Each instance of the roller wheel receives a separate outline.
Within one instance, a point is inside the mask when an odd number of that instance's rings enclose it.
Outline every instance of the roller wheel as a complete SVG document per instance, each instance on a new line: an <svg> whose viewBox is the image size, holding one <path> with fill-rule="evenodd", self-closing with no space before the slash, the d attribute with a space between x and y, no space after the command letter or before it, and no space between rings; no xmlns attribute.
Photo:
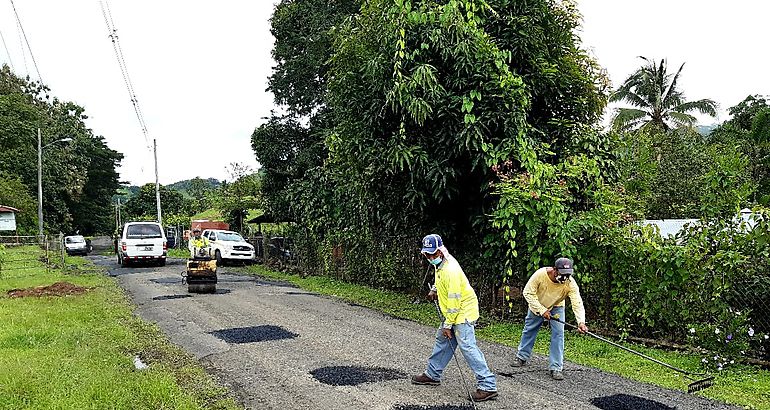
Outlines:
<svg viewBox="0 0 770 410"><path fill-rule="evenodd" d="M188 284L188 293L216 293L216 284L211 284Z"/></svg>

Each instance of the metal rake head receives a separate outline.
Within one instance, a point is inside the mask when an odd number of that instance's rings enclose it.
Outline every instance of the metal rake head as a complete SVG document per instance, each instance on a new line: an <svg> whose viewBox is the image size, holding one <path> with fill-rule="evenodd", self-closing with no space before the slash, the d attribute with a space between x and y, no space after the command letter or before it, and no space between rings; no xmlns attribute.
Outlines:
<svg viewBox="0 0 770 410"><path fill-rule="evenodd" d="M693 382L688 385L688 393L694 393L712 386L714 381L714 376L710 376Z"/></svg>

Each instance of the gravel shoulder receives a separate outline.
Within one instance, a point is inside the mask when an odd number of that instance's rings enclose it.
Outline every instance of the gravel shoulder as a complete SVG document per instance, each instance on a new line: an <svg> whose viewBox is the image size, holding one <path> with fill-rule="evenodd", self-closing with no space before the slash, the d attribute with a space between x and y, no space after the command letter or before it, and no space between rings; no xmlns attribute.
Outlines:
<svg viewBox="0 0 770 410"><path fill-rule="evenodd" d="M228 268L221 269L216 294L188 294L179 274L184 270L183 260L170 260L166 267L120 268L111 258L93 256L94 263L105 266L131 296L141 317L158 324L171 341L196 356L208 371L229 387L248 409L356 409L437 408L442 405L462 405L467 403L457 366L451 362L439 387L413 386L408 377L423 371L435 337L435 329L409 321L396 319L372 310L310 293L285 284L227 272ZM481 341L480 345L492 370L498 373L499 399L477 404L478 409L593 409L602 408L667 409L729 409L733 407L696 396L641 383L570 363L565 363L565 382L552 381L547 371L547 357L535 356L527 367L515 369L509 365L516 351L506 346ZM459 356L465 379L471 383L475 378Z"/></svg>

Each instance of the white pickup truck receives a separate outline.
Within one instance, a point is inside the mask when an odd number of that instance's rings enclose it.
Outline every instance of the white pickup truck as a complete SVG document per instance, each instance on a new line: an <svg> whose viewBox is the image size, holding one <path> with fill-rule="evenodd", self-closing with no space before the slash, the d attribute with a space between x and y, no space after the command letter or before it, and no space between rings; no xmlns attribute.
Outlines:
<svg viewBox="0 0 770 410"><path fill-rule="evenodd" d="M218 266L222 266L223 262L228 261L236 261L251 262L255 257L254 247L246 241L241 235L236 232L224 230L207 229L203 231L202 236L209 240L212 254L216 259Z"/></svg>

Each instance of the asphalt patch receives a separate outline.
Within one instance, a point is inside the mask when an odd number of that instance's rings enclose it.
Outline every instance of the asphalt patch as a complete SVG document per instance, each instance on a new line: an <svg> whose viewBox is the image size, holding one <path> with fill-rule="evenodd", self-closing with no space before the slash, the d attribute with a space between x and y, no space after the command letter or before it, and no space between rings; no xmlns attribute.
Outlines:
<svg viewBox="0 0 770 410"><path fill-rule="evenodd" d="M155 283L162 284L181 284L183 279L179 278L157 278L155 279L150 279L150 281Z"/></svg>
<svg viewBox="0 0 770 410"><path fill-rule="evenodd" d="M229 289L215 289L217 290L213 293L216 294L227 294L231 293L231 290Z"/></svg>
<svg viewBox="0 0 770 410"><path fill-rule="evenodd" d="M352 366L331 366L316 369L310 372L312 376L322 383L335 386L354 386L365 383L381 382L398 379L407 378L405 373L394 369L375 367L376 368Z"/></svg>
<svg viewBox="0 0 770 410"><path fill-rule="evenodd" d="M165 295L153 297L153 300L160 301L165 300L169 300L186 298L193 297L190 295L185 294L183 295Z"/></svg>
<svg viewBox="0 0 770 410"><path fill-rule="evenodd" d="M213 335L228 343L234 343L236 344L247 343L291 339L299 335L278 326L268 325L257 326L237 328L225 329L209 332Z"/></svg>
<svg viewBox="0 0 770 410"><path fill-rule="evenodd" d="M416 405L396 404L393 408L393 410L467 410L474 409L473 404L453 405L448 404L440 405Z"/></svg>
<svg viewBox="0 0 770 410"><path fill-rule="evenodd" d="M284 293L287 295L316 295L315 293L305 292L288 291Z"/></svg>
<svg viewBox="0 0 770 410"><path fill-rule="evenodd" d="M676 408L655 401L637 396L622 394L618 394L610 396L598 397L591 399L591 404L603 410L672 410Z"/></svg>

